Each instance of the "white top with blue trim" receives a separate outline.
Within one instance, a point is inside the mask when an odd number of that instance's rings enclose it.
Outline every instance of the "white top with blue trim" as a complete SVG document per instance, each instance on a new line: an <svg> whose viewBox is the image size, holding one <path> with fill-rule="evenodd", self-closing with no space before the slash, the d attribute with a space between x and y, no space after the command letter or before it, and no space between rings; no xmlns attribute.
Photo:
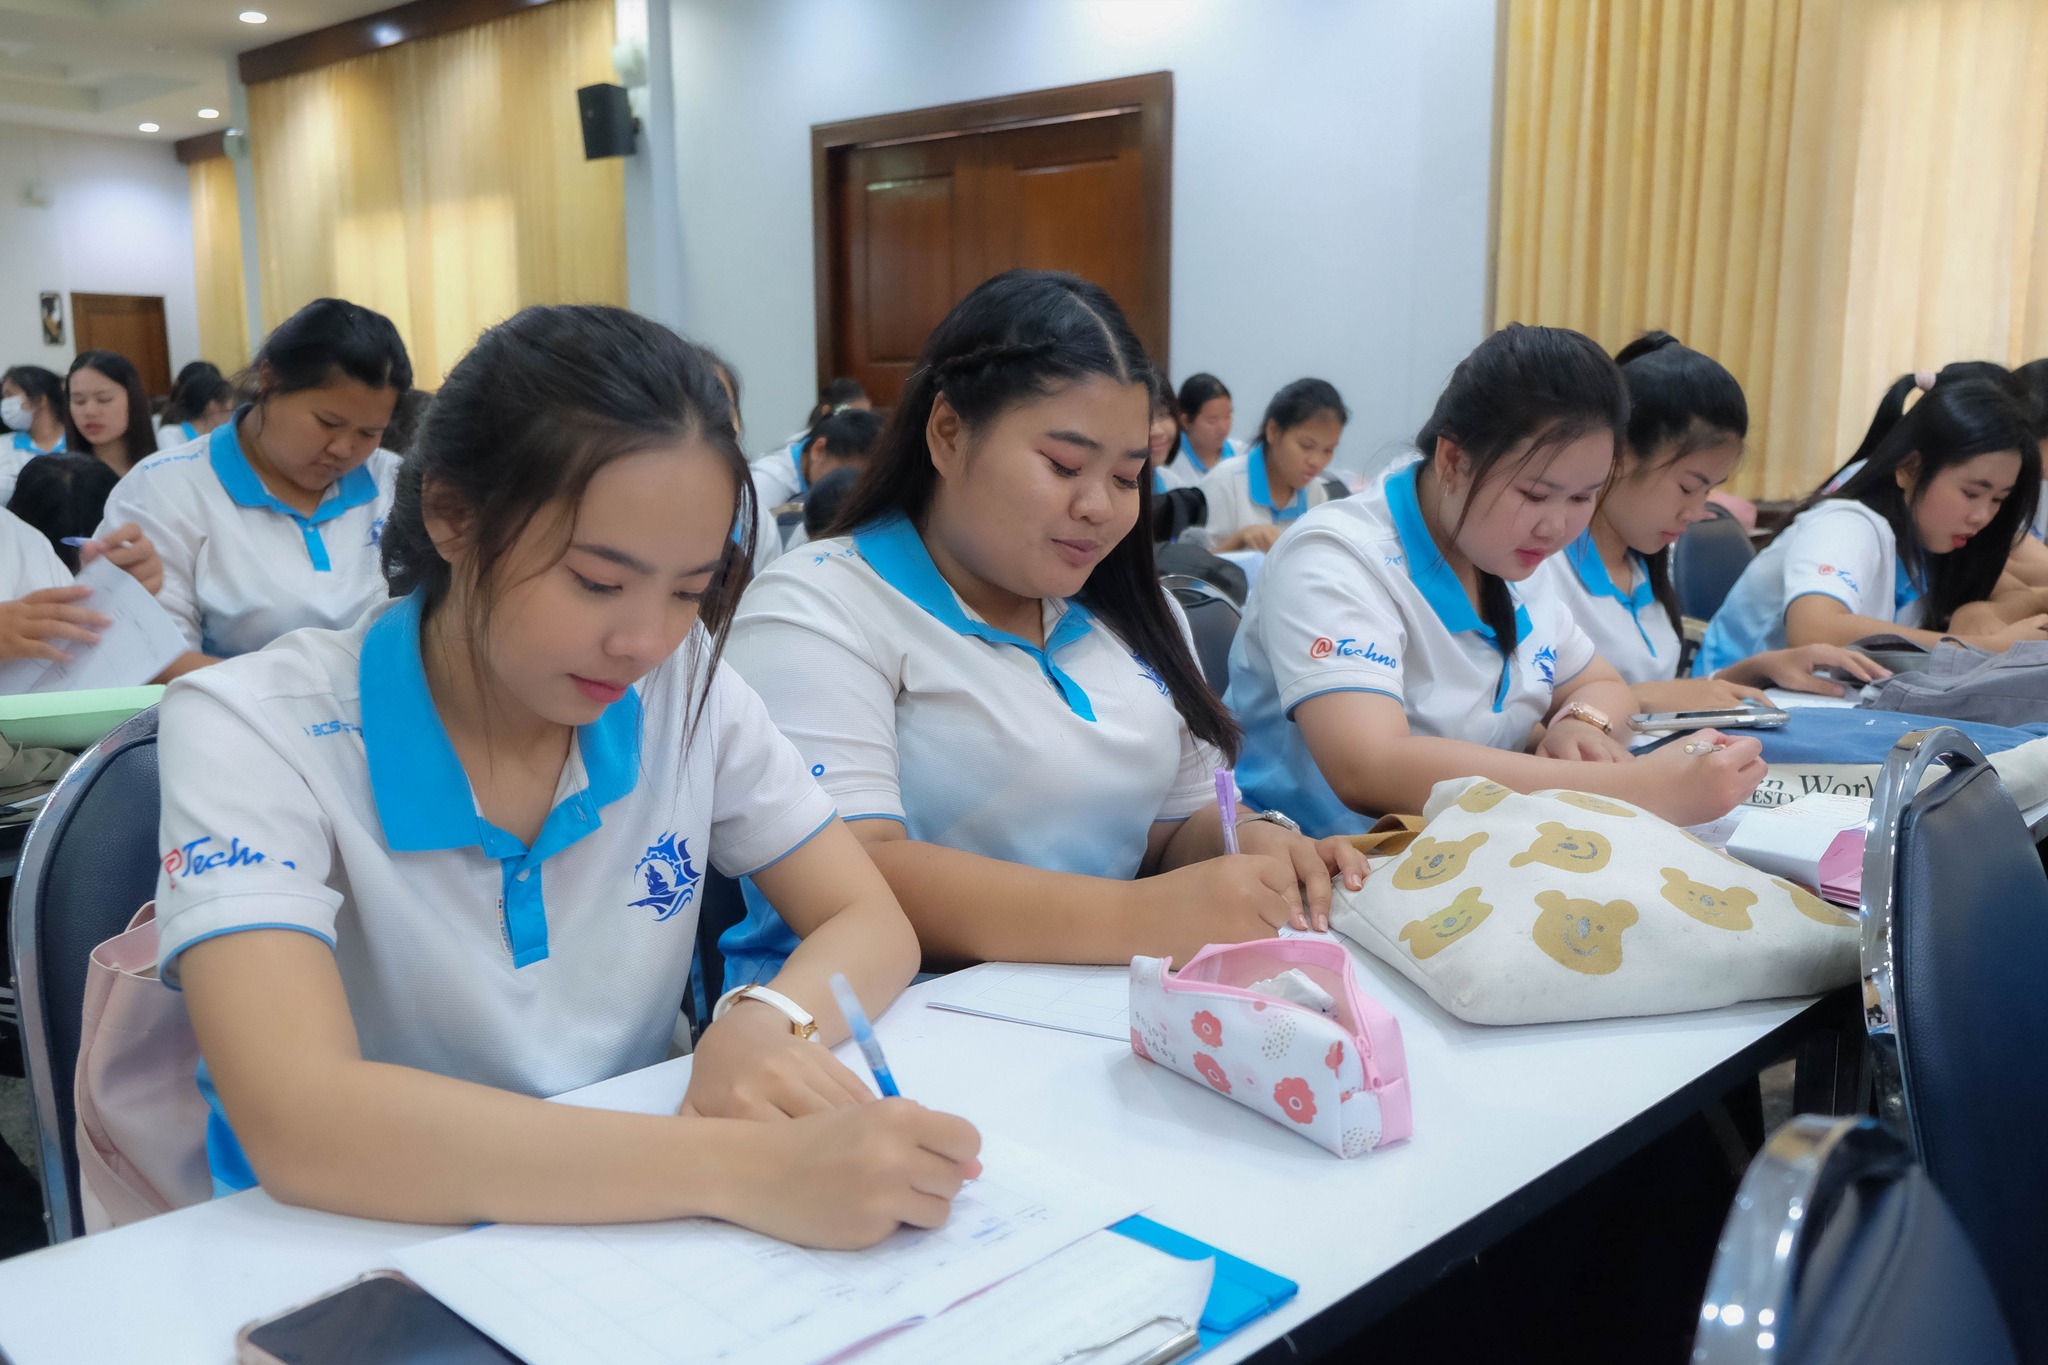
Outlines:
<svg viewBox="0 0 2048 1365"><path fill-rule="evenodd" d="M1226 437L1219 457L1214 465L1204 465L1194 450L1186 434L1182 433L1178 439L1177 449L1169 462L1159 467L1159 473L1168 488L1195 487L1216 468L1244 453L1244 447L1232 437Z"/></svg>
<svg viewBox="0 0 2048 1365"><path fill-rule="evenodd" d="M1044 607L1045 650L982 623L942 579L910 522L898 517L858 535L819 541L785 557L746 591L726 656L760 693L777 725L796 745L846 818L879 817L903 821L911 837L1002 860L1097 876L1129 878L1138 872L1153 823L1186 818L1212 799L1216 752L1193 737L1152 668L1079 604L1048 602Z"/></svg>
<svg viewBox="0 0 2048 1365"><path fill-rule="evenodd" d="M12 439L0 447L0 507L4 507L11 498L21 471L29 462L46 454L64 453L66 447L65 438L60 435L54 447L47 452L36 446L27 430L11 433Z"/></svg>
<svg viewBox="0 0 2048 1365"><path fill-rule="evenodd" d="M56 553L45 535L0 506L0 601L14 601L35 592L75 584L73 575Z"/></svg>
<svg viewBox="0 0 2048 1365"><path fill-rule="evenodd" d="M208 937L260 927L302 931L332 946L365 1057L544 1097L663 1060L690 974L704 869L740 876L786 856L828 822L833 808L753 694L728 667L715 672L693 738L684 738L706 638L701 631L576 736L551 812L531 849L483 818L428 690L420 658L417 596L342 631L299 631L266 650L193 673L171 685L162 706L159 748L163 797L157 919L164 979L176 985L178 954Z"/></svg>
<svg viewBox="0 0 2048 1365"><path fill-rule="evenodd" d="M1284 811L1316 837L1364 832L1373 821L1345 807L1323 778L1292 719L1295 708L1312 697L1339 691L1376 692L1402 703L1412 733L1519 750L1550 709L1555 688L1578 674L1596 657L1592 642L1551 594L1516 595L1517 643L1509 666L1428 531L1416 500L1417 463L1397 472L1368 492L1328 503L1303 516L1271 550L1253 588L1231 655L1228 701L1245 729L1245 750L1236 771L1249 802Z"/></svg>
<svg viewBox="0 0 2048 1365"><path fill-rule="evenodd" d="M1329 499L1328 487L1317 477L1285 504L1277 506L1268 479L1264 444L1259 444L1245 454L1222 461L1198 483L1207 503L1207 518L1202 526L1188 528L1181 539L1197 544L1216 545L1252 525L1288 524Z"/></svg>
<svg viewBox="0 0 2048 1365"><path fill-rule="evenodd" d="M762 506L770 509L797 500L809 489L802 476L803 437L801 435L792 441L754 459L749 465Z"/></svg>
<svg viewBox="0 0 2048 1365"><path fill-rule="evenodd" d="M225 658L262 648L282 634L305 626L336 629L353 624L367 608L387 598L379 545L401 457L382 448L334 484L310 519L270 495L243 454L232 419L200 439L146 458L118 483L108 500L100 533L132 520L152 539L163 561L165 582L157 599L178 623L190 649Z"/></svg>
<svg viewBox="0 0 2048 1365"><path fill-rule="evenodd" d="M1817 593L1839 599L1854 615L1918 627L1925 609L1920 589L1908 580L1897 556L1895 532L1882 515L1858 501L1830 497L1804 512L1748 564L1711 622L1694 668L1705 675L1762 652L1787 648L1785 616L1790 604L1800 596Z"/></svg>
<svg viewBox="0 0 2048 1365"><path fill-rule="evenodd" d="M1643 557L1631 550L1628 560L1633 574L1626 592L1614 583L1588 530L1566 550L1541 564L1525 586L1525 595L1552 594L1591 641L1595 649L1630 684L1668 681L1676 678L1682 642L1662 604L1656 600Z"/></svg>

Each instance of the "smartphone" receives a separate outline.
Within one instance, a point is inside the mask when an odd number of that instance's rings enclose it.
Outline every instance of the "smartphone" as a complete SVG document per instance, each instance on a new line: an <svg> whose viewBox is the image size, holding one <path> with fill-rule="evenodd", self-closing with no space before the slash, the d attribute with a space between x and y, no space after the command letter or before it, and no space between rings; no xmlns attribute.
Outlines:
<svg viewBox="0 0 2048 1365"><path fill-rule="evenodd" d="M520 1360L395 1270L377 1270L310 1302L245 1326L237 1336L237 1365L518 1365Z"/></svg>
<svg viewBox="0 0 2048 1365"><path fill-rule="evenodd" d="M1782 709L1760 706L1739 706L1709 710L1640 714L1631 717L1631 726L1640 733L1677 732L1704 729L1773 729L1783 727L1789 720L1789 714Z"/></svg>

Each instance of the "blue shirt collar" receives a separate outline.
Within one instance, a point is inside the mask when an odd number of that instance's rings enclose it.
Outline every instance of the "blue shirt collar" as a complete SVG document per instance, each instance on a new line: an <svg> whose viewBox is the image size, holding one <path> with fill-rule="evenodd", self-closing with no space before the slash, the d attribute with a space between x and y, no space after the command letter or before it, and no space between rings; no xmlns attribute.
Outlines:
<svg viewBox="0 0 2048 1365"><path fill-rule="evenodd" d="M1096 719L1090 699L1081 685L1056 664L1053 657L1063 648L1086 636L1093 629L1093 617L1080 603L1068 598L1066 609L1049 634L1043 650L1023 638L995 628L970 616L956 593L939 572L914 525L903 515L896 512L854 532L853 540L860 555L885 582L957 634L1021 650L1033 659L1076 715L1091 722Z"/></svg>
<svg viewBox="0 0 2048 1365"><path fill-rule="evenodd" d="M36 455L46 455L66 452L66 436L60 433L51 449L45 450L35 445L32 435L27 430L13 433L13 448L20 451L29 451Z"/></svg>
<svg viewBox="0 0 2048 1365"><path fill-rule="evenodd" d="M1472 632L1500 650L1498 635L1480 616L1431 535L1418 504L1417 483L1423 464L1419 462L1389 477L1385 485L1388 505L1402 548L1405 568L1413 582L1447 630L1453 633ZM1502 670L1492 709L1497 713L1503 710L1512 669L1512 657L1504 655ZM1514 622L1518 641L1529 637L1530 623L1524 604L1515 602Z"/></svg>
<svg viewBox="0 0 2048 1365"><path fill-rule="evenodd" d="M352 509L375 501L380 493L366 461L337 480L309 518L270 494L239 445L238 426L249 409L246 405L211 433L208 444L209 461L224 490L235 504L246 508L271 510L291 519L301 530L316 571L327 571L330 567L324 545L316 528Z"/></svg>
<svg viewBox="0 0 2048 1365"><path fill-rule="evenodd" d="M1902 558L1895 560L1895 581L1894 606L1895 614L1923 596L1924 588L1909 573Z"/></svg>
<svg viewBox="0 0 2048 1365"><path fill-rule="evenodd" d="M591 723L577 728L576 737L587 785L552 809L531 850L488 822L477 809L469 781L438 714L425 677L420 641L423 595L417 591L389 608L366 632L359 665L363 736L372 791L387 845L395 851L425 851L475 847L502 859L516 853L537 861L563 849L601 825L599 810L632 792L638 780L643 712L637 689L630 689Z"/></svg>
<svg viewBox="0 0 2048 1365"><path fill-rule="evenodd" d="M1181 456L1189 462L1200 473L1206 474L1213 467L1204 464L1192 445L1184 431L1179 437L1179 445ZM1219 463L1221 458L1221 453L1219 453Z"/></svg>
<svg viewBox="0 0 2048 1365"><path fill-rule="evenodd" d="M1306 488L1298 489L1292 501L1285 507L1278 506L1273 501L1266 459L1266 447L1263 441L1253 447L1248 457L1248 477L1250 498L1253 502L1270 510L1276 522L1290 521L1299 517L1309 509Z"/></svg>
<svg viewBox="0 0 2048 1365"><path fill-rule="evenodd" d="M1656 656L1655 645L1641 621L1642 612L1655 604L1655 591L1649 579L1647 563L1640 554L1632 550L1628 552L1629 561L1639 569L1643 581L1626 594L1613 581L1589 529L1565 549L1565 557L1586 590L1595 597L1608 597L1626 607L1652 657Z"/></svg>
<svg viewBox="0 0 2048 1365"><path fill-rule="evenodd" d="M810 487L804 472L804 456L808 435L794 440L788 450L794 466L799 492L808 493Z"/></svg>
<svg viewBox="0 0 2048 1365"><path fill-rule="evenodd" d="M1162 471L1155 467L1152 471L1152 488L1155 496L1163 496L1170 490L1164 479Z"/></svg>

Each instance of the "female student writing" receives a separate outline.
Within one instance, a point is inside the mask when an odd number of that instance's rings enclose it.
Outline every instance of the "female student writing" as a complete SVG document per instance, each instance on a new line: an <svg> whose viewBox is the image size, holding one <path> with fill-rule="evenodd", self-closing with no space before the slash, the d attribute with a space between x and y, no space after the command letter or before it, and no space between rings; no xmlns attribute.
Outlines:
<svg viewBox="0 0 2048 1365"><path fill-rule="evenodd" d="M701 349L623 309L533 308L490 330L446 378L406 467L382 548L394 604L340 631L311 630L178 682L166 695L161 723L164 865L157 894L163 977L184 990L216 1106L207 1144L219 1186L263 1185L282 1200L363 1216L436 1223L629 1221L707 1214L811 1245L866 1246L905 1222L937 1226L974 1163L979 1138L964 1121L873 1096L822 1044L845 1034L826 981L840 971L877 1012L913 975L916 944L887 887L753 695L718 659L749 549L746 474L723 394ZM680 1115L637 1115L551 1105L541 1098L664 1059L693 957L697 896L706 867L758 876L807 936L771 989L724 1001L700 1042Z"/></svg>
<svg viewBox="0 0 2048 1365"><path fill-rule="evenodd" d="M1975 365L1947 369L1911 408L1901 413L1895 385L1850 466L1802 504L1788 527L1748 565L1709 626L1698 663L1703 672L1767 650L1817 643L1849 644L1868 635L1892 633L1932 646L1945 636L1962 607L1992 597L2017 537L2030 522L2040 493L2041 457L2033 413L2006 383ZM1964 641L1999 651L2019 641L2048 638L2048 615L2016 610L2008 622L1963 619Z"/></svg>
<svg viewBox="0 0 2048 1365"><path fill-rule="evenodd" d="M1362 832L1378 813L1420 811L1437 781L1477 774L1522 791L1565 788L1621 797L1685 825L1719 817L1749 795L1764 774L1757 741L1701 733L1691 742L1631 758L1623 729L1634 704L1627 686L1553 597L1520 598L1513 587L1584 532L1627 422L1627 401L1618 369L1602 350L1576 331L1510 325L1462 360L1415 443L1422 454L1370 492L1313 510L1270 554L1253 588L1231 659L1230 702L1247 729L1240 778L1251 800L1284 808L1317 834ZM1538 722L1547 722L1535 753L1527 752Z"/></svg>
<svg viewBox="0 0 2048 1365"><path fill-rule="evenodd" d="M378 443L398 397L411 383L410 361L393 325L381 315L340 299L311 302L272 332L255 360L256 400L203 439L148 459L117 487L107 505L107 523L137 522L164 556L166 583L159 600L185 633L188 650L166 671L166 678L264 646L288 631L307 626L342 628L385 595L378 550L399 461Z"/></svg>
<svg viewBox="0 0 2048 1365"><path fill-rule="evenodd" d="M1311 378L1294 381L1275 394L1262 419L1259 440L1247 453L1221 461L1198 485L1207 500L1208 515L1204 526L1190 531L1190 538L1217 551L1268 550L1286 527L1330 496L1320 477L1332 460L1349 414L1336 389L1325 381Z"/></svg>
<svg viewBox="0 0 2048 1365"><path fill-rule="evenodd" d="M1183 381L1176 400L1180 431L1176 450L1161 469L1168 487L1193 487L1220 463L1240 453L1230 434L1235 416L1230 392L1220 379L1209 373L1195 373Z"/></svg>
<svg viewBox="0 0 2048 1365"><path fill-rule="evenodd" d="M111 351L93 350L80 353L72 363L66 379L67 405L67 450L93 455L123 477L159 448L151 422L149 402L136 369L125 357Z"/></svg>
<svg viewBox="0 0 2048 1365"><path fill-rule="evenodd" d="M55 373L41 366L23 365L10 368L0 378L0 421L5 424L7 450L29 456L63 452L66 438L63 380Z"/></svg>
<svg viewBox="0 0 2048 1365"><path fill-rule="evenodd" d="M1742 455L1749 417L1741 387L1724 366L1662 332L1651 332L1624 348L1616 357L1629 394L1629 418L1614 477L1594 510L1590 526L1564 552L1545 561L1531 580L1530 591L1555 595L1604 659L1630 684L1639 710L1666 711L1734 706L1768 686L1840 696L1844 687L1815 674L1815 668L1829 664L1870 682L1889 674L1864 656L1830 644L1812 644L1731 661L1710 677L1680 677L1680 615L1670 570L1671 549L1687 527L1709 517L1708 496L1731 476Z"/></svg>
<svg viewBox="0 0 2048 1365"><path fill-rule="evenodd" d="M1011 270L976 287L933 332L861 482L827 538L781 560L749 589L733 631L732 658L868 848L932 958L1122 963L1138 952L1186 959L1205 944L1263 937L1284 923L1325 925L1333 871L1360 885L1364 860L1346 843L1315 844L1275 822L1237 812L1242 857L1226 857L1212 771L1236 748L1236 726L1202 680L1179 618L1154 576L1150 536L1137 528L1152 496L1146 478L1149 364L1125 317L1101 288L1066 274ZM771 973L790 943L772 887L760 885L745 922L724 937L729 983Z"/></svg>
<svg viewBox="0 0 2048 1365"><path fill-rule="evenodd" d="M231 387L218 368L208 361L189 362L178 374L158 428L159 446L164 449L193 440L212 431L233 414L233 395Z"/></svg>

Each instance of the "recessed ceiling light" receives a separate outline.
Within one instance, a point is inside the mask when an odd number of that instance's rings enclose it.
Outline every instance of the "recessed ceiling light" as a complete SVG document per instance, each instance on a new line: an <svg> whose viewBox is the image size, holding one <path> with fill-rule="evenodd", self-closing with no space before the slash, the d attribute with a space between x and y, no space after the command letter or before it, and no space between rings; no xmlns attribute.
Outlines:
<svg viewBox="0 0 2048 1365"><path fill-rule="evenodd" d="M146 133L155 133L159 131L159 125L154 122L143 122L138 125L139 131Z"/></svg>
<svg viewBox="0 0 2048 1365"><path fill-rule="evenodd" d="M245 10L240 13L238 17L242 22L252 24L261 24L267 21L267 15L261 11L251 10Z"/></svg>
<svg viewBox="0 0 2048 1365"><path fill-rule="evenodd" d="M197 116L203 119L215 119L220 117L220 111L214 108L208 107L197 110Z"/></svg>

